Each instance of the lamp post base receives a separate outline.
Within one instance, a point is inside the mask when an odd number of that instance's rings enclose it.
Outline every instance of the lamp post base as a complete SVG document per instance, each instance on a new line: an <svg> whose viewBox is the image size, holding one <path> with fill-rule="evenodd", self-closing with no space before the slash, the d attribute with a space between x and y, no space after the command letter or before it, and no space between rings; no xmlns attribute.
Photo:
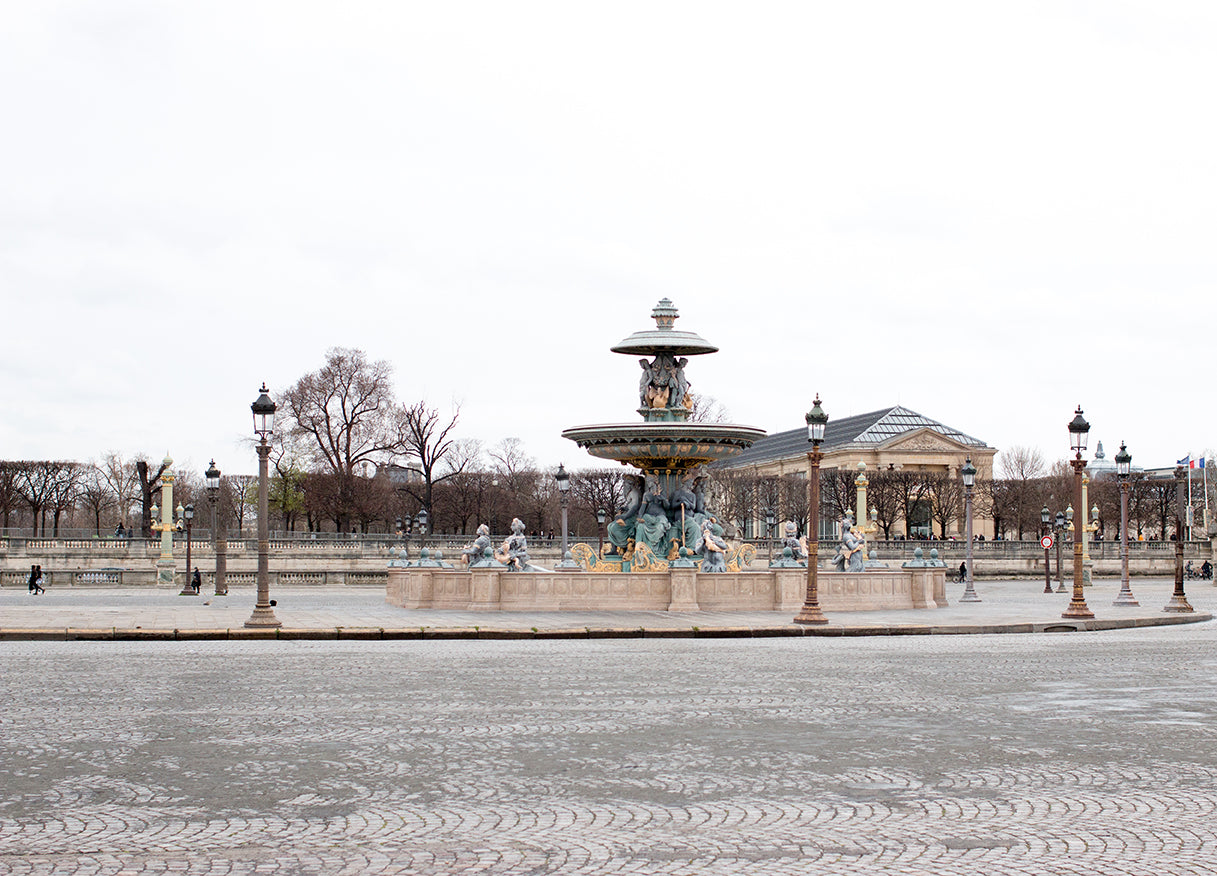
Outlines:
<svg viewBox="0 0 1217 876"><path fill-rule="evenodd" d="M1089 610L1084 601L1078 602L1075 599L1061 616L1062 618L1071 619L1093 619L1095 616L1093 612Z"/></svg>
<svg viewBox="0 0 1217 876"><path fill-rule="evenodd" d="M1167 612L1178 612L1185 613L1194 611L1194 609L1187 600L1186 596L1177 593L1172 595L1170 602L1161 610Z"/></svg>
<svg viewBox="0 0 1217 876"><path fill-rule="evenodd" d="M823 613L818 605L812 606L805 604L797 615L793 619L793 623L808 625L820 625L827 624L830 622Z"/></svg>
<svg viewBox="0 0 1217 876"><path fill-rule="evenodd" d="M980 603L982 600L972 587L971 581L970 583L969 581L967 587L959 600L960 603Z"/></svg>
<svg viewBox="0 0 1217 876"><path fill-rule="evenodd" d="M249 619L245 622L244 627L249 628L277 628L282 626L282 622L276 617L272 608L268 605L257 605Z"/></svg>
<svg viewBox="0 0 1217 876"><path fill-rule="evenodd" d="M1139 606L1139 602L1135 599L1127 582L1124 582L1117 596L1113 602L1113 606Z"/></svg>

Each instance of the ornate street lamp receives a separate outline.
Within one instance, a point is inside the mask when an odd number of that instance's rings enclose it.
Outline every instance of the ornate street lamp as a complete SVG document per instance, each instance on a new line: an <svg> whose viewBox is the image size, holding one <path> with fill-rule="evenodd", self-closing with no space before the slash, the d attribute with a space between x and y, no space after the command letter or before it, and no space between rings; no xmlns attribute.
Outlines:
<svg viewBox="0 0 1217 876"><path fill-rule="evenodd" d="M1114 458L1119 486L1121 505L1121 588L1112 605L1139 606L1138 602L1131 593L1129 577L1128 501L1131 469L1131 457L1122 441L1119 449Z"/></svg>
<svg viewBox="0 0 1217 876"><path fill-rule="evenodd" d="M206 486L211 507L213 548L215 559L215 572L214 595L221 596L227 596L226 573L226 537L218 528L218 517L217 513L218 497L221 481L221 471L217 468L213 459L208 470L205 472Z"/></svg>
<svg viewBox="0 0 1217 876"><path fill-rule="evenodd" d="M823 410L817 393L812 410L805 417L808 428L808 439L813 447L808 454L809 467L808 480L807 585L805 603L793 620L796 624L816 625L829 623L818 603L818 580L819 474L819 468L822 457L820 446L824 438L828 416Z"/></svg>
<svg viewBox="0 0 1217 876"><path fill-rule="evenodd" d="M576 571L581 569L573 560L568 549L568 507L570 484L570 474L565 470L564 465L560 463L559 467L554 476L558 486L561 510L561 524L562 528L561 549L562 555L561 560L554 568L569 571Z"/></svg>
<svg viewBox="0 0 1217 876"><path fill-rule="evenodd" d="M279 627L283 625L275 615L269 599L269 553L268 462L270 451L269 438L273 431L274 415L277 407L270 398L264 382L261 387L259 396L251 406L254 424L254 431L260 439L256 448L259 460L257 536L258 534L257 600L255 608L245 626L258 628Z"/></svg>
<svg viewBox="0 0 1217 876"><path fill-rule="evenodd" d="M425 508L420 509L415 518L415 526L420 536L419 553L421 558L421 552L425 546L425 539L427 531L427 527L429 516Z"/></svg>
<svg viewBox="0 0 1217 876"><path fill-rule="evenodd" d="M1083 524L1079 521L1074 527L1073 591L1070 604L1062 615L1063 618L1080 619L1094 618L1094 613L1087 607L1084 597L1084 566ZM1076 457L1070 461L1074 471L1074 501L1081 510L1084 519L1085 513L1082 478L1086 465L1086 461L1083 455L1087 446L1087 439L1090 426L1084 418L1080 404L1073 419L1068 425L1072 449Z"/></svg>
<svg viewBox="0 0 1217 876"><path fill-rule="evenodd" d="M1051 560L1048 541L1044 539L1043 543L1045 556L1045 586L1044 593L1052 593L1051 576ZM1041 533L1042 537L1047 537L1051 532L1051 526L1052 518L1051 513L1047 506L1044 506L1041 511Z"/></svg>
<svg viewBox="0 0 1217 876"><path fill-rule="evenodd" d="M1185 507L1185 491L1184 484L1187 470L1177 465L1174 475L1176 486L1175 519L1175 586L1171 599L1162 610L1168 612L1193 612L1193 607L1188 603L1184 590L1184 545L1185 535L1184 526L1186 518Z"/></svg>
<svg viewBox="0 0 1217 876"><path fill-rule="evenodd" d="M192 549L192 523L195 513L192 502L184 507L178 505L180 518L184 523L186 538L186 573L183 591L178 595L196 595L192 582L192 567L191 563Z"/></svg>
<svg viewBox="0 0 1217 876"><path fill-rule="evenodd" d="M770 509L765 511L766 536L768 543L768 558L770 563L772 563L773 553L773 530L776 520L776 516L773 510Z"/></svg>
<svg viewBox="0 0 1217 876"><path fill-rule="evenodd" d="M961 470L961 475L965 489L966 547L966 583L965 590L960 599L961 602L978 602L982 601L975 591L973 584L973 491L977 469L973 466L970 456L966 458L965 465Z"/></svg>
<svg viewBox="0 0 1217 876"><path fill-rule="evenodd" d="M605 526L607 518L607 513L605 509L601 508L597 510L596 515L598 526L598 535L599 541L598 545L597 558L601 557L603 553L603 543L605 535Z"/></svg>

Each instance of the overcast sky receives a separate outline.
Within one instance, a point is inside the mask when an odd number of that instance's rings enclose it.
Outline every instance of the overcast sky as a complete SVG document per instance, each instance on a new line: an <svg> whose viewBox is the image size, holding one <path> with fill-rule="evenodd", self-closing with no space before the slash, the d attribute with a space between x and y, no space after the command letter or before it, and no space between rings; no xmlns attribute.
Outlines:
<svg viewBox="0 0 1217 876"><path fill-rule="evenodd" d="M626 334L651 327L650 310L665 295L681 310L678 324L722 348L687 367L694 390L718 398L735 421L775 432L800 427L817 390L831 418L901 404L999 447L1037 446L1049 461L1068 455L1067 425L1079 403L1110 457L1125 439L1137 465L1153 468L1217 445L1210 340L1217 232L1213 83L1217 83L1217 8L1211 2L667 2L67 3L6 3L0 38L0 287L3 291L0 458L95 458L110 450L172 457L200 472L212 456L226 473L256 472L249 408L262 381L279 391L322 363L329 346L357 347L394 365L397 396L460 409L459 435L494 442L518 436L541 465L598 465L559 434L568 426L637 420L637 359L608 352Z"/></svg>

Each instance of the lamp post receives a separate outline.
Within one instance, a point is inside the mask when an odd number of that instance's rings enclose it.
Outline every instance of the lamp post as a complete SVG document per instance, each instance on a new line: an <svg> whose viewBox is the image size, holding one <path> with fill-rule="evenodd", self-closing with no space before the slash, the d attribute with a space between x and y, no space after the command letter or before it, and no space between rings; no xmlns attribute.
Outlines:
<svg viewBox="0 0 1217 876"><path fill-rule="evenodd" d="M807 585L805 603L793 622L801 624L816 625L829 623L818 603L818 580L819 472L821 457L820 445L824 437L828 417L820 406L820 400L817 393L812 410L806 414L808 437L813 449L808 453L809 468L808 482Z"/></svg>
<svg viewBox="0 0 1217 876"><path fill-rule="evenodd" d="M1177 466L1174 475L1176 486L1175 521L1175 587L1170 600L1162 610L1168 612L1193 612L1193 607L1188 603L1184 590L1184 527L1186 518L1184 481L1187 471L1181 466Z"/></svg>
<svg viewBox="0 0 1217 876"><path fill-rule="evenodd" d="M1140 605L1131 592L1129 577L1128 512L1128 502L1131 468L1131 457L1123 441L1114 458L1119 484L1121 507L1120 529L1121 533L1121 588L1112 605L1136 606Z"/></svg>
<svg viewBox="0 0 1217 876"><path fill-rule="evenodd" d="M1083 454L1086 449L1089 426L1079 405L1073 419L1068 426L1071 439L1071 447L1076 457L1070 461L1074 471L1074 500L1082 510L1083 519L1076 522L1074 528L1073 590L1069 607L1062 614L1063 618L1085 619L1094 618L1094 613L1089 610L1084 599L1084 556L1083 531L1085 523L1085 499L1082 480L1086 464Z"/></svg>
<svg viewBox="0 0 1217 876"><path fill-rule="evenodd" d="M558 486L561 511L561 521L562 531L561 546L562 556L560 561L555 568L570 571L581 569L573 560L568 550L568 507L570 484L570 474L565 470L564 465L560 463L558 470L554 476Z"/></svg>
<svg viewBox="0 0 1217 876"><path fill-rule="evenodd" d="M245 627L266 628L282 626L281 622L275 615L269 599L269 556L268 461L270 452L269 437L273 432L273 423L276 406L270 398L264 382L261 387L259 396L251 406L254 423L254 431L260 439L256 448L259 460L257 536L258 540L257 590L257 603L251 616L245 623Z"/></svg>
<svg viewBox="0 0 1217 876"><path fill-rule="evenodd" d="M978 602L982 601L975 591L973 581L973 491L977 470L972 463L969 455L966 459L965 465L961 470L961 475L965 489L966 547L966 583L965 590L960 599L961 602Z"/></svg>
<svg viewBox="0 0 1217 876"><path fill-rule="evenodd" d="M768 560L772 564L773 552L773 530L776 520L775 512L771 509L765 512L766 534L768 545Z"/></svg>
<svg viewBox="0 0 1217 876"><path fill-rule="evenodd" d="M598 545L597 558L601 557L603 553L603 543L605 535L605 526L607 518L607 513L605 509L601 508L597 510L596 515L598 526Z"/></svg>
<svg viewBox="0 0 1217 876"><path fill-rule="evenodd" d="M1045 557L1045 584L1044 593L1052 593L1051 576L1051 560L1049 552L1049 543L1043 542ZM1051 513L1047 506L1044 506L1041 511L1041 530L1042 536L1048 536L1051 532Z"/></svg>
<svg viewBox="0 0 1217 876"><path fill-rule="evenodd" d="M183 508L179 504L180 519L184 521L186 540L186 572L183 591L178 595L196 595L192 583L191 566L192 546L192 523L195 512L192 502Z"/></svg>
<svg viewBox="0 0 1217 876"><path fill-rule="evenodd" d="M425 545L425 538L427 531L427 527L429 516L425 508L421 508L415 518L415 525L420 537L419 552L421 558L421 553Z"/></svg>
<svg viewBox="0 0 1217 876"><path fill-rule="evenodd" d="M211 506L212 522L212 535L215 565L214 595L221 596L227 595L226 575L226 536L218 528L217 504L221 480L221 471L217 468L213 458L209 468L205 473L206 485Z"/></svg>

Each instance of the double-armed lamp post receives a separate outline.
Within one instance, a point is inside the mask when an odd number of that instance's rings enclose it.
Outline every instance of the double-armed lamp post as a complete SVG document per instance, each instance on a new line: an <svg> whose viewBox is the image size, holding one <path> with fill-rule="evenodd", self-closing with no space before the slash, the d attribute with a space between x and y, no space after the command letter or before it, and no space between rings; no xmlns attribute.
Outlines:
<svg viewBox="0 0 1217 876"><path fill-rule="evenodd" d="M251 406L254 423L254 431L260 440L256 448L259 460L257 537L258 536L257 599L255 609L244 625L248 628L273 628L283 626L275 614L269 598L269 553L268 462L270 451L269 437L273 434L273 425L276 406L270 398L264 382L258 397Z"/></svg>
<svg viewBox="0 0 1217 876"><path fill-rule="evenodd" d="M809 625L828 624L818 602L818 579L819 479L819 468L822 457L820 446L824 438L828 417L822 409L818 393L811 411L807 413L808 438L812 446L808 456L809 465L808 484L807 583L805 603L799 613L794 618L792 622Z"/></svg>

